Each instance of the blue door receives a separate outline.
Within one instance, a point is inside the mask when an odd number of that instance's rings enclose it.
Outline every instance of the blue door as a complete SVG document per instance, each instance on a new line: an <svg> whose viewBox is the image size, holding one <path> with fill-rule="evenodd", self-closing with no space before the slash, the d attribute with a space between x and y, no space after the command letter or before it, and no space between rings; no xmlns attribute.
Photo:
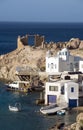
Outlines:
<svg viewBox="0 0 83 130"><path fill-rule="evenodd" d="M77 99L69 99L69 107L77 107Z"/></svg>
<svg viewBox="0 0 83 130"><path fill-rule="evenodd" d="M48 95L48 104L55 103L56 103L56 96L54 95Z"/></svg>

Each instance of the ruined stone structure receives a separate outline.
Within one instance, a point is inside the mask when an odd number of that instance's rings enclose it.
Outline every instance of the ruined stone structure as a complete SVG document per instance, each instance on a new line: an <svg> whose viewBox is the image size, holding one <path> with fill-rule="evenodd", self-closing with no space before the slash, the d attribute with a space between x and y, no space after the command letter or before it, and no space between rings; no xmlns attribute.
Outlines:
<svg viewBox="0 0 83 130"><path fill-rule="evenodd" d="M34 39L34 46L36 47L41 46L41 48L44 48L45 46L45 41L44 36L34 35L27 35L22 37L18 36L17 41L17 47L18 49L22 49L24 47L29 45L28 41L29 39L29 37L33 37Z"/></svg>

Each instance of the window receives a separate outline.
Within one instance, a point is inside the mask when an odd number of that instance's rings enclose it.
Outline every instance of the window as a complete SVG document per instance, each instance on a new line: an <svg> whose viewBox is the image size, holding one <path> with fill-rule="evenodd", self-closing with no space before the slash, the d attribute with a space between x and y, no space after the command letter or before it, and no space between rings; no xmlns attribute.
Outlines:
<svg viewBox="0 0 83 130"><path fill-rule="evenodd" d="M49 91L58 91L58 86L49 86Z"/></svg>
<svg viewBox="0 0 83 130"><path fill-rule="evenodd" d="M70 71L73 71L73 63L70 63Z"/></svg>
<svg viewBox="0 0 83 130"><path fill-rule="evenodd" d="M62 86L61 89L61 94L62 94L66 93L64 91L64 86Z"/></svg>
<svg viewBox="0 0 83 130"><path fill-rule="evenodd" d="M65 55L67 55L67 51L66 50Z"/></svg>
<svg viewBox="0 0 83 130"><path fill-rule="evenodd" d="M52 62L51 64L51 69L55 68L54 67L54 64Z"/></svg>
<svg viewBox="0 0 83 130"><path fill-rule="evenodd" d="M49 62L48 64L48 69L49 67Z"/></svg>
<svg viewBox="0 0 83 130"><path fill-rule="evenodd" d="M61 55L61 52L59 52L59 55Z"/></svg>
<svg viewBox="0 0 83 130"><path fill-rule="evenodd" d="M78 68L80 66L78 65L80 64L76 63L74 64L75 68Z"/></svg>
<svg viewBox="0 0 83 130"><path fill-rule="evenodd" d="M55 63L55 70L57 68Z"/></svg>
<svg viewBox="0 0 83 130"><path fill-rule="evenodd" d="M62 55L64 55L64 52L62 52Z"/></svg>
<svg viewBox="0 0 83 130"><path fill-rule="evenodd" d="M71 87L71 92L74 92L74 87Z"/></svg>

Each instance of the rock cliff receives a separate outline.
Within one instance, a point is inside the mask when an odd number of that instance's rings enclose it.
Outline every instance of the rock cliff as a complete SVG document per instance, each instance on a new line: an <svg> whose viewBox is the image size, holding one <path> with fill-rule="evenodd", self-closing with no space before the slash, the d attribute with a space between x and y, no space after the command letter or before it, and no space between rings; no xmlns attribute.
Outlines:
<svg viewBox="0 0 83 130"><path fill-rule="evenodd" d="M15 75L16 69L16 67L23 67L25 66L35 69L36 71L41 70L39 71L44 71L45 69L45 60L46 52L47 50L51 50L52 53L55 54L57 53L57 51L65 47L68 47L66 48L70 49L70 53L73 55L77 55L83 57L83 47L82 43L83 41L82 41L77 38L70 39L68 42L61 43L63 42L55 43L51 42L48 44L46 44L44 49L41 48L41 45L40 47L28 46L28 45L23 47L22 49L17 49L7 54L3 55L0 56L0 79L16 80L19 78Z"/></svg>
<svg viewBox="0 0 83 130"><path fill-rule="evenodd" d="M26 66L34 69L38 69L37 65L39 60L41 63L42 61L45 62L44 57L45 59L45 52L46 54L45 50L41 50L37 48L38 49L35 49L29 46L26 47L20 50L17 49L7 54L3 55L0 56L0 79L16 80L18 78L15 74L16 70L16 67L24 67Z"/></svg>

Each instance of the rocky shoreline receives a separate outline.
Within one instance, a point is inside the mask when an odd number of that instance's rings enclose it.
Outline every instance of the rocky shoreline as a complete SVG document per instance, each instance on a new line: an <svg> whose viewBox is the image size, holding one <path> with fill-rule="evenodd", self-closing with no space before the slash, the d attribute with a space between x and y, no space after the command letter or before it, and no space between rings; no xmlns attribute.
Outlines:
<svg viewBox="0 0 83 130"><path fill-rule="evenodd" d="M24 67L26 66L32 69L37 71L37 72L41 71L39 72L45 71L45 58L47 50L50 50L53 55L55 55L57 52L58 51L63 48L66 47L71 51L69 52L73 55L76 55L82 57L83 57L83 50L82 52L83 46L83 41L77 38L72 38L74 39L71 39L67 42L61 43L63 42L55 43L51 42L48 44L46 44L46 47L42 49L41 46L36 47L27 45L20 49L17 49L7 54L3 55L0 56L0 79L9 80L17 80L18 78L15 73L16 73L16 67Z"/></svg>
<svg viewBox="0 0 83 130"><path fill-rule="evenodd" d="M46 44L46 47L42 49L41 46L36 47L32 46L27 46L29 45L22 47L24 48L18 49L17 49L7 54L3 55L0 56L0 80L3 82L7 82L15 80L18 80L19 79L17 75L16 74L16 68L19 67L28 67L32 69L32 71L35 70L37 72L44 72L45 70L45 59L46 53L49 49L51 51L52 55L54 55L61 49L65 47L67 47L72 55L76 55L82 57L83 57L83 40L81 40L77 38L72 38L74 39L71 39L67 42L61 43L63 42L59 42L57 43L51 42L48 44ZM83 113L81 113L77 116L76 121L77 122L71 125L72 126L64 127L64 130L83 130L80 128L83 128ZM60 125L65 125L62 123L59 124L50 129L51 130L56 130L60 129ZM46 77L45 77L41 75L40 74L40 78L41 78L43 82L44 81ZM83 106L82 108L78 108L82 110L83 110ZM75 109L77 109L76 107Z"/></svg>
<svg viewBox="0 0 83 130"><path fill-rule="evenodd" d="M51 128L48 130L83 130L83 113L81 111L81 113L77 115L76 120L76 122L68 126L65 126L65 123L61 122L59 122L56 124ZM82 109L83 111L83 106Z"/></svg>

